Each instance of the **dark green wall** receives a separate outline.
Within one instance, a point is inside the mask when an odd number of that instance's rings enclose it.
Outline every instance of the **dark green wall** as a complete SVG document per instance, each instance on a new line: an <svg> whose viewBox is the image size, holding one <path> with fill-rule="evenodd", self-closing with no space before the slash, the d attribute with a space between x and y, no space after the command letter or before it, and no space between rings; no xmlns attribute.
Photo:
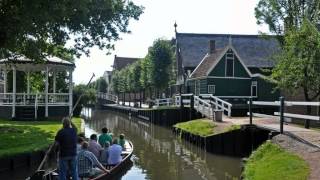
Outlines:
<svg viewBox="0 0 320 180"><path fill-rule="evenodd" d="M225 73L226 55L224 55L215 67L209 74L209 76L225 77ZM234 77L250 77L246 70L245 69L240 62L237 56L235 54L234 63Z"/></svg>
<svg viewBox="0 0 320 180"><path fill-rule="evenodd" d="M215 85L215 96L250 96L251 80L252 79L234 79L216 78L208 78L208 85Z"/></svg>

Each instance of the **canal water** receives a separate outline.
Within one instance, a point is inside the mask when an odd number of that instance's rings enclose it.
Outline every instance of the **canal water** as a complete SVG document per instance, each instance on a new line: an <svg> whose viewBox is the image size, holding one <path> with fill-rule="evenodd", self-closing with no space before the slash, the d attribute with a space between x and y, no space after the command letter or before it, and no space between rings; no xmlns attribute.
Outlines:
<svg viewBox="0 0 320 180"><path fill-rule="evenodd" d="M86 122L85 131L87 138L93 133L100 133L101 127L106 127L111 130L115 137L124 132L126 139L132 140L134 147L134 154L132 158L133 164L119 179L126 180L199 180L229 180L240 179L241 169L241 162L240 158L235 158L223 156L215 155L208 153L201 149L175 136L169 128L162 127L138 120L125 115L114 112L102 110L98 110L84 109L83 113L86 115Z"/></svg>
<svg viewBox="0 0 320 180"><path fill-rule="evenodd" d="M132 140L134 147L134 152L132 158L133 164L118 177L115 179L128 180L215 180L233 180L240 179L241 169L241 162L240 158L235 158L210 154L199 148L175 136L169 128L165 128L132 118L128 116L110 111L94 110L86 108L82 112L86 120L85 131L87 138L93 133L99 134L102 127L107 127L116 136L123 132L128 140ZM13 171L4 172L0 172L0 180L22 180L29 176L34 172L38 165L26 168L19 168Z"/></svg>

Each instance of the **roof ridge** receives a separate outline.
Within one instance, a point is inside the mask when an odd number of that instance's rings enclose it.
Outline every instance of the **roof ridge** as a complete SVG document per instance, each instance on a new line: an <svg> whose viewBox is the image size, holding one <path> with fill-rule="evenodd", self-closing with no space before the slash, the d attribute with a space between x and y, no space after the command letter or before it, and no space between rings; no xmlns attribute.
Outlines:
<svg viewBox="0 0 320 180"><path fill-rule="evenodd" d="M179 32L175 35L177 36L181 35L188 36L225 36L230 37L228 36L237 37L275 37L278 35L268 35L262 34L264 35L260 34L230 34L216 33L212 34L206 33L179 33Z"/></svg>

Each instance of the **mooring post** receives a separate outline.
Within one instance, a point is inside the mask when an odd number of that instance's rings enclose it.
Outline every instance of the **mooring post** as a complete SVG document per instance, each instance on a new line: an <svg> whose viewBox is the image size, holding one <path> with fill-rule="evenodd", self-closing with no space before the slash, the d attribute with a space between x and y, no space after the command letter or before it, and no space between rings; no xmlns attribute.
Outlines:
<svg viewBox="0 0 320 180"><path fill-rule="evenodd" d="M279 99L280 101L280 133L283 134L283 130L284 116L284 97L281 96Z"/></svg>
<svg viewBox="0 0 320 180"><path fill-rule="evenodd" d="M253 112L252 111L252 97L250 97L249 100L249 113L250 125L252 125Z"/></svg>

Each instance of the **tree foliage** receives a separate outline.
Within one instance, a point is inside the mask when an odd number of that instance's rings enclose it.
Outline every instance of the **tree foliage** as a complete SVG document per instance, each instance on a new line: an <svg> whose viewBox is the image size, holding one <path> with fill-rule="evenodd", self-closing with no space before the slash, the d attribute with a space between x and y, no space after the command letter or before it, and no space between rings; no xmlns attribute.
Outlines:
<svg viewBox="0 0 320 180"><path fill-rule="evenodd" d="M143 7L138 6L129 0L66 0L62 1L52 0L26 0L22 1L6 0L0 1L0 58L6 58L11 57L15 54L22 54L31 59L40 60L49 55L61 57L70 57L70 54L75 54L79 56L84 53L88 56L90 47L97 46L101 49L113 49L113 42L119 39L119 33L127 33L131 32L127 28L130 19L137 20L143 11ZM73 40L73 47L67 47L66 44L69 40Z"/></svg>
<svg viewBox="0 0 320 180"><path fill-rule="evenodd" d="M304 91L305 100L310 101L315 99L320 93L320 34L316 27L312 24L309 20L305 19L302 24L300 28L290 30L286 33L285 38L285 45L282 52L277 56L277 63L276 67L272 70L272 78L276 80L279 88L288 90L294 93L298 91L302 87Z"/></svg>
<svg viewBox="0 0 320 180"><path fill-rule="evenodd" d="M103 77L101 77L97 79L94 83L94 84L96 91L106 93L107 91L108 85L106 81Z"/></svg>
<svg viewBox="0 0 320 180"><path fill-rule="evenodd" d="M144 91L147 89L151 89L160 91L168 88L172 81L176 77L171 77L175 75L173 66L174 58L173 54L174 50L171 42L166 40L159 39L153 42L153 46L150 47L148 53L145 58L141 59L119 71L114 71L112 75L112 89L116 94L121 93L139 92Z"/></svg>

